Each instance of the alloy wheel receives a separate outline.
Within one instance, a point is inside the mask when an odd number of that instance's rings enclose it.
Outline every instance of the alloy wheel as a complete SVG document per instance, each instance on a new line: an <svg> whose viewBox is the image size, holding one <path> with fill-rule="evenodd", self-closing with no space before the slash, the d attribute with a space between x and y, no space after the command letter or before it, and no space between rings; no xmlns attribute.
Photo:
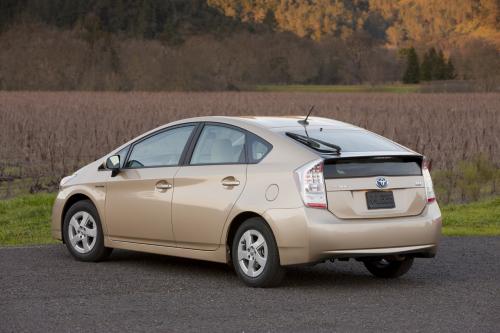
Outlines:
<svg viewBox="0 0 500 333"><path fill-rule="evenodd" d="M266 241L262 234L258 230L250 229L243 233L239 241L238 248L238 260L240 267L244 274L250 277L257 277L264 271L268 257L268 249Z"/></svg>
<svg viewBox="0 0 500 333"><path fill-rule="evenodd" d="M69 240L73 248L78 252L84 254L90 252L94 247L96 243L97 237L97 225L92 215L84 211L77 211L71 218L69 223L68 232Z"/></svg>

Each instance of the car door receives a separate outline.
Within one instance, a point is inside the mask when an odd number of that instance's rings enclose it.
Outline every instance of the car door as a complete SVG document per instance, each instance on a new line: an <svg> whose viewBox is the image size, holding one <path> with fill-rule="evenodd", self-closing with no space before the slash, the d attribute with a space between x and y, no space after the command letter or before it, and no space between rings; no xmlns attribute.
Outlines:
<svg viewBox="0 0 500 333"><path fill-rule="evenodd" d="M171 218L171 209L174 177L187 150L187 145L196 126L194 123L163 130L138 141L131 146L126 162L120 172L107 183L106 200L106 220L109 237L115 240L161 245L174 245Z"/></svg>
<svg viewBox="0 0 500 333"><path fill-rule="evenodd" d="M180 168L175 177L175 187L172 210L172 220L175 237L178 246L195 249L212 250L218 248L222 231L227 218L234 204L240 195L245 185L246 179L246 156L245 149L246 133L240 129L218 124L208 123L203 126L196 143L192 143L192 153L189 162Z"/></svg>

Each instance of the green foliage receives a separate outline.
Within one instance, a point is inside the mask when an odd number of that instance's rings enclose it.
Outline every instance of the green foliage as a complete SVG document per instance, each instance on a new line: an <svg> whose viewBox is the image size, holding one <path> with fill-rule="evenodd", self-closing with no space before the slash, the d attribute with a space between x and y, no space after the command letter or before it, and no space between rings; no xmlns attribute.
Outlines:
<svg viewBox="0 0 500 333"><path fill-rule="evenodd" d="M6 200L0 200L0 246L9 245L43 244L54 243L50 234L50 225L51 211L55 196L54 194L38 194L36 195L28 195Z"/></svg>
<svg viewBox="0 0 500 333"><path fill-rule="evenodd" d="M498 194L500 179L500 170L486 155L479 155L468 161L461 161L455 168L448 170L439 170L432 173L436 192L438 196L438 200L445 203L452 202L468 202L480 200L480 198Z"/></svg>
<svg viewBox="0 0 500 333"><path fill-rule="evenodd" d="M434 68L433 79L440 80L445 80L447 79L446 72L446 61L443 54L442 50L440 50L437 55L437 57L435 61Z"/></svg>
<svg viewBox="0 0 500 333"><path fill-rule="evenodd" d="M473 203L456 205L450 205L441 207L443 219L443 234L449 236L500 236L500 196L495 198Z"/></svg>
<svg viewBox="0 0 500 333"><path fill-rule="evenodd" d="M445 73L446 79L450 79L451 80L456 78L455 68L451 58L452 57L448 58L446 65L446 71Z"/></svg>
<svg viewBox="0 0 500 333"><path fill-rule="evenodd" d="M455 78L455 70L451 58L446 59L442 50L436 51L435 47L431 47L424 55L422 63L420 72L422 81L443 80L449 80Z"/></svg>
<svg viewBox="0 0 500 333"><path fill-rule="evenodd" d="M463 191L463 198L469 201L474 201L479 199L481 194L481 190L487 186L488 184L497 180L499 171L489 160L486 156L481 155L471 162L461 162L458 168L459 174L458 181L458 185Z"/></svg>
<svg viewBox="0 0 500 333"><path fill-rule="evenodd" d="M403 82L407 84L412 84L419 83L420 76L420 72L418 56L414 48L413 47L408 50L407 55L407 60L406 69L403 76Z"/></svg>
<svg viewBox="0 0 500 333"><path fill-rule="evenodd" d="M430 81L433 79L434 65L436 61L437 55L434 47L432 47L425 53L423 59L421 69L421 79L424 81Z"/></svg>

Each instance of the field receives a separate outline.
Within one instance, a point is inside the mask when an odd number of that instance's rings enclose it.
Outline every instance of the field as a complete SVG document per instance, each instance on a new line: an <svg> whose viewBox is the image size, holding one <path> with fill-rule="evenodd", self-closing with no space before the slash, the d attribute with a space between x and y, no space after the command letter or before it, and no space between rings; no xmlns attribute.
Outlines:
<svg viewBox="0 0 500 333"><path fill-rule="evenodd" d="M231 92L209 93L152 93L72 92L0 92L0 198L6 198L29 192L51 191L56 189L59 179L141 133L157 126L177 119L203 115L305 115L310 106L315 105L314 115L329 117L359 125L396 141L432 158L435 181L443 202L464 202L497 194L499 189L500 139L498 128L500 121L500 94L428 94L368 93Z"/></svg>

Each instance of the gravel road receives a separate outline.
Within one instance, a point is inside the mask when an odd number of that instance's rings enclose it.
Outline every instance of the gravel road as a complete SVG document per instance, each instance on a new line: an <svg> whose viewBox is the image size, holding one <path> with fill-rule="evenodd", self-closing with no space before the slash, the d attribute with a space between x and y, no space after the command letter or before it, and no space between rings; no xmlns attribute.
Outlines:
<svg viewBox="0 0 500 333"><path fill-rule="evenodd" d="M399 332L403 331L480 332L500 332L500 237L470 237L466 238L444 238L436 259L418 259L408 274L397 280L382 280L371 277L361 264L355 261L330 263L290 269L282 287L273 289L252 289L244 286L229 267L225 265L125 251L115 251L108 261L97 263L84 263L73 260L63 245L31 247L0 248L0 332L34 331L38 332L131 331L159 331L163 332L212 331L252 332L257 331L342 331Z"/></svg>

